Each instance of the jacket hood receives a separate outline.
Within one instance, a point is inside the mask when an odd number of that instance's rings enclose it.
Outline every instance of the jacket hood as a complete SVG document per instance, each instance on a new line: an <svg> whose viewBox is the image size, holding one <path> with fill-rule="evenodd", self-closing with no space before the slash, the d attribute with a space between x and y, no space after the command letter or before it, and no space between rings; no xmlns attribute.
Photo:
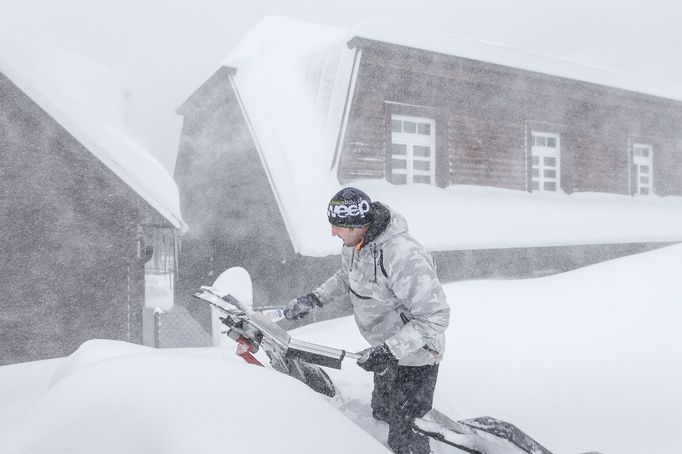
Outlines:
<svg viewBox="0 0 682 454"><path fill-rule="evenodd" d="M373 243L380 244L397 235L408 231L408 227L406 219L399 213L393 210L386 205L379 202L374 202L375 213L373 221L369 228L365 238L366 244Z"/></svg>

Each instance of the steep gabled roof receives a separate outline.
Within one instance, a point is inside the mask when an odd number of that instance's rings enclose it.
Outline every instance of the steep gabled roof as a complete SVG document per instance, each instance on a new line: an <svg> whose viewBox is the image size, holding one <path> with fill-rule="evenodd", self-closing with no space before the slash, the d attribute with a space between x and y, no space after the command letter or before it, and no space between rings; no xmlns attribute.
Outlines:
<svg viewBox="0 0 682 454"><path fill-rule="evenodd" d="M127 133L123 119L125 84L114 74L95 62L84 57L44 46L29 48L27 43L18 44L8 37L0 34L0 71L53 118L98 159L141 197L174 227L184 232L187 228L181 217L177 187L171 176L153 156ZM112 116L110 111L114 111L119 117Z"/></svg>
<svg viewBox="0 0 682 454"><path fill-rule="evenodd" d="M329 236L325 213L327 198L340 188L331 168L348 92L348 86L353 66L355 51L345 46L347 30L277 17L270 17L263 20L245 36L224 62L224 66L236 68L236 74L232 77L233 85L256 145L296 251L305 255L323 255L335 252L337 248L336 242Z"/></svg>

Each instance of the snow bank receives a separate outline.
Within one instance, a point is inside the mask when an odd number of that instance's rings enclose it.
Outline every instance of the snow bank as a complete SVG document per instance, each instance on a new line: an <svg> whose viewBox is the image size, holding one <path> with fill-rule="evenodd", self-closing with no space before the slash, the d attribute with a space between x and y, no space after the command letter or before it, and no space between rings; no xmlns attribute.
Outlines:
<svg viewBox="0 0 682 454"><path fill-rule="evenodd" d="M484 413L510 420L558 452L580 452L594 450L609 453L678 452L682 437L677 427L682 419L682 333L678 328L682 311L679 267L682 262L682 246L675 246L636 256L632 256L560 275L534 280L490 283L472 282L449 286L448 294L455 307L449 341L451 348L444 367L441 392L448 396L449 410L464 417Z"/></svg>
<svg viewBox="0 0 682 454"><path fill-rule="evenodd" d="M624 454L678 453L682 438L677 426L682 419L682 341L679 266L682 261L682 244L537 279L460 282L444 286L452 308L447 349L436 388L435 406L455 419L492 415L516 425L556 454L595 451ZM235 452L389 452L374 439L386 442L387 425L372 419L369 406L373 377L348 361L343 370L327 370L340 391L332 401L311 392L305 385L271 370L246 365L229 349L156 350L119 342L90 341L66 359L0 367L0 445L7 454L23 452L77 453L224 452L228 441ZM297 338L355 351L366 347L351 316L298 329L293 333ZM299 432L303 426L310 437L304 444Z"/></svg>
<svg viewBox="0 0 682 454"><path fill-rule="evenodd" d="M227 452L256 453L311 453L386 452L382 445L354 425L327 403L328 399L312 392L304 384L272 370L221 359L223 352L195 354L190 351L161 351L117 342L98 341L86 344L64 363L58 378L37 402L0 429L0 445L4 454L31 452L79 454L84 453L204 453Z"/></svg>
<svg viewBox="0 0 682 454"><path fill-rule="evenodd" d="M105 340L94 339L84 343L64 361L59 366L55 371L50 381L50 386L53 386L65 379L81 370L100 362L135 354L149 352L149 348L121 341Z"/></svg>
<svg viewBox="0 0 682 454"><path fill-rule="evenodd" d="M675 454L682 442L678 426L682 418L682 334L678 326L682 315L680 270L682 244L615 260L544 278L506 281L472 281L445 285L452 312L451 323L448 333L448 349L441 367L434 403L442 412L459 419L490 415L513 423L553 452L568 453L595 451L624 454L651 452ZM385 426L372 420L369 407L371 376L358 368L348 367L346 371L330 371L341 392L335 402L339 408L377 437L384 436ZM352 319L348 317L299 329L293 334L302 339L354 350L366 347Z"/></svg>
<svg viewBox="0 0 682 454"><path fill-rule="evenodd" d="M0 367L0 429L41 397L48 388L54 371L64 362L64 358L30 362L10 365Z"/></svg>

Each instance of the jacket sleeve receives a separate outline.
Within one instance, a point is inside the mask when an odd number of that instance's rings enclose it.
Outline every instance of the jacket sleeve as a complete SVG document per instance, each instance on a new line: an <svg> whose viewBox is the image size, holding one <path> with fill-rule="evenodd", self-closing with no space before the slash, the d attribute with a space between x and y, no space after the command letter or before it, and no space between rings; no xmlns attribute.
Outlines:
<svg viewBox="0 0 682 454"><path fill-rule="evenodd" d="M390 285L394 294L403 301L407 312L404 316L406 322L402 328L385 341L392 353L399 359L416 350L425 347L430 348L430 341L440 336L449 325L450 309L444 292L437 276L435 266L431 256L422 246L407 240L403 240L403 244L391 249L388 255L387 271Z"/></svg>
<svg viewBox="0 0 682 454"><path fill-rule="evenodd" d="M349 298L349 281L348 281L349 265L348 255L345 246L342 251L342 262L341 266L328 280L313 291L320 301L320 303L324 306L330 303L338 302L341 300Z"/></svg>

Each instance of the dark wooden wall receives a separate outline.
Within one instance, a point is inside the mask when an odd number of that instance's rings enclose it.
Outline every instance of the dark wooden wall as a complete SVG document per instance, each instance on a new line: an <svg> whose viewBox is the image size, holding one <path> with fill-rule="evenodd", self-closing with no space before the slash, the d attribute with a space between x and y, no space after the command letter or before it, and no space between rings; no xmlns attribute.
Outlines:
<svg viewBox="0 0 682 454"><path fill-rule="evenodd" d="M184 116L183 128L174 177L179 187L182 213L190 229L183 237L179 262L180 266L175 301L185 305L207 327L208 312L190 297L202 285L210 285L221 272L233 266L241 266L249 272L253 282L254 306L283 305L293 298L313 290L336 270L340 264L340 257L313 258L301 256L294 251L267 176L229 80L229 74L220 72L183 106L180 113Z"/></svg>
<svg viewBox="0 0 682 454"><path fill-rule="evenodd" d="M638 141L654 145L655 192L660 195L682 194L682 103L598 85L393 45L355 38L349 45L360 49L362 53L338 170L339 181L345 182L360 178L390 178L390 131L387 127L392 114L420 116L436 119L436 147L438 155L436 177L438 186L457 184L485 185L530 191L530 133L534 130L561 134L562 189L566 192L591 191L627 194L631 191L630 143Z"/></svg>
<svg viewBox="0 0 682 454"><path fill-rule="evenodd" d="M136 194L11 82L0 73L0 240L0 364L48 358L70 354L83 342L92 338L107 338L139 342L141 338L141 313L144 302L144 264L137 259L136 232L142 204Z"/></svg>

